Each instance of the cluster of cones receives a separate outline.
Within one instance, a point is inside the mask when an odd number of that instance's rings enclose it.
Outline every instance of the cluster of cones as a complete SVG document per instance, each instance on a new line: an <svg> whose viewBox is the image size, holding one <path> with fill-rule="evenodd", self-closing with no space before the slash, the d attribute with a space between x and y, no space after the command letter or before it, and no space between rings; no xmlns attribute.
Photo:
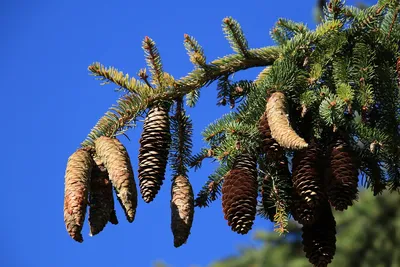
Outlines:
<svg viewBox="0 0 400 267"><path fill-rule="evenodd" d="M274 92L267 101L266 110L260 119L258 127L262 141L260 148L270 166L274 166L277 178L293 185L291 192L290 212L297 221L303 225L303 243L307 258L316 266L325 266L332 261L336 248L335 227L336 223L331 210L331 206L338 210L346 210L357 197L358 172L349 146L342 138L336 138L324 152L315 141L308 143L295 132L290 125L285 95L280 92ZM68 233L78 242L84 241L81 233L87 206L89 206L89 223L91 236L100 233L108 222L118 224L114 207L113 188L129 222L134 221L137 204L137 189L129 156L124 146L116 139L103 136L95 140L93 147L79 148L68 160L65 179L64 218ZM257 212L258 182L257 157L249 153L242 153L234 158L231 170L225 175L222 190L222 205L225 218L232 230L240 234L246 234L252 227ZM140 142L138 178L140 190L143 200L148 203L154 199L163 183L171 139L168 108L160 105L150 108L145 121ZM194 199L191 185L187 177L178 174L173 180L171 188L171 227L174 237L174 245L178 247L185 243L190 233L194 211ZM271 178L266 176L261 187L262 202L265 209L271 210L282 205L277 203L274 207L270 205L273 201L272 195ZM293 150L292 171L288 170L288 162L285 154L285 150Z"/></svg>
<svg viewBox="0 0 400 267"><path fill-rule="evenodd" d="M326 266L332 261L336 248L336 224L330 207L342 211L348 208L357 199L358 189L358 171L349 145L340 137L336 138L324 152L315 141L309 144L292 129L289 122L284 93L277 92L272 94L268 100L265 113L260 119L258 127L262 138L261 149L265 155L269 164L274 164L278 177L290 177L293 185L291 192L290 212L297 221L303 225L303 243L306 256L314 266ZM230 172L225 176L222 191L223 210L226 218L233 231L243 234L247 233L251 228L256 215L257 199L257 176L256 159L248 154L237 157ZM270 184L271 180L267 177L263 182L261 193L265 210L271 209L271 197L273 193ZM294 150L291 174L289 171L284 149Z"/></svg>
<svg viewBox="0 0 400 267"><path fill-rule="evenodd" d="M82 242L83 238L81 233L85 218L87 206L89 206L89 214L88 218L91 236L100 233L108 223L117 224L118 222L114 208L113 188L128 221L133 222L135 218L137 205L137 193L136 184L129 156L124 146L118 139L102 136L95 140L93 147L80 148L69 157L65 175L64 220L69 235L78 242ZM140 190L143 199L147 204L154 199L163 183L171 138L170 139L168 109L160 105L150 109L145 121L140 142L138 178ZM178 247L185 243L190 233L194 211L194 198L191 185L187 177L179 176L173 178L171 189L171 227L174 237L174 245Z"/></svg>

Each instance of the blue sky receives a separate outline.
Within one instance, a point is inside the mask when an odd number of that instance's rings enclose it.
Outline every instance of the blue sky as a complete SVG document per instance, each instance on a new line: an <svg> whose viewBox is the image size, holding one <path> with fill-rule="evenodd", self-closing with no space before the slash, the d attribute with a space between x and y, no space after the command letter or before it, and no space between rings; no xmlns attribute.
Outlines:
<svg viewBox="0 0 400 267"><path fill-rule="evenodd" d="M233 52L224 38L220 25L224 17L231 16L240 22L252 48L273 44L268 33L279 17L286 17L296 21L303 21L313 28L312 11L315 0L297 1L274 1L260 0L234 1L230 0L176 1L77 1L3 1L0 5L1 112L3 116L2 175L3 184L0 188L0 199L3 209L0 225L0 265L9 267L118 266L147 267L157 260L163 260L174 267L205 266L214 260L234 254L241 245L249 244L253 232L243 237L231 231L223 217L221 203L218 199L209 209L196 209L192 232L187 244L178 249L174 248L170 224L170 173L166 177L166 181L155 201L148 205L140 199L136 219L131 225L125 220L121 208L116 209L121 223L116 226L108 225L103 232L93 238L88 236L87 221L83 230L85 242L81 244L74 242L67 234L63 220L64 175L67 158L75 151L97 121L119 96L113 85L101 86L93 77L88 75L87 66L96 60L134 75L145 65L141 42L147 34L157 43L164 65L164 69L176 78L186 75L192 68L183 45L183 34L187 33L194 36L204 48L209 61ZM194 153L201 148L201 130L228 109L215 107L215 84L203 90L201 100L196 108L189 111L194 122ZM134 170L137 170L138 141L141 129L137 128L128 132L131 141L121 137L130 154ZM203 169L189 176L196 194L216 166L205 162ZM262 219L258 218L253 229L270 229L271 224ZM237 74L236 78L255 78L259 69Z"/></svg>

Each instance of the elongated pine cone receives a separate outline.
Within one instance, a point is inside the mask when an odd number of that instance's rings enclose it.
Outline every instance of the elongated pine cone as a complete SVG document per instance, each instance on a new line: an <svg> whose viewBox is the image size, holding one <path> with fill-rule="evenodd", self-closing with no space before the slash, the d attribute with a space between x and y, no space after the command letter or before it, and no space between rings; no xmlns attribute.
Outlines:
<svg viewBox="0 0 400 267"><path fill-rule="evenodd" d="M257 182L256 163L255 159L249 155L240 155L236 160L231 171L226 174L222 188L222 203L224 216L232 230L240 234L246 234L252 227L256 215L257 197L258 184Z"/></svg>
<svg viewBox="0 0 400 267"><path fill-rule="evenodd" d="M183 176L178 176L174 178L171 188L171 228L173 233L174 239L174 246L178 247L185 243L186 243L191 230L194 213L194 196L191 184L187 178Z"/></svg>
<svg viewBox="0 0 400 267"><path fill-rule="evenodd" d="M94 157L94 164L91 175L90 187L89 200L89 215L90 235L93 236L101 232L109 221L115 222L113 217L112 219L111 217L113 213L115 215L114 205L114 201L111 182L109 178L107 170L104 165L98 157Z"/></svg>
<svg viewBox="0 0 400 267"><path fill-rule="evenodd" d="M310 206L304 199L299 196L295 190L293 190L292 195L291 212L293 216L294 220L304 225L310 225L315 222L316 219L318 215L318 211L319 210L314 207L310 207Z"/></svg>
<svg viewBox="0 0 400 267"><path fill-rule="evenodd" d="M154 199L163 183L167 163L170 144L171 140L170 131L170 125L168 113L168 109L162 106L153 106L150 110L145 120L142 134L140 140L139 161L139 165L138 174L141 194L144 201L148 203Z"/></svg>
<svg viewBox="0 0 400 267"><path fill-rule="evenodd" d="M333 145L330 152L330 166L331 174L327 182L327 191L330 203L337 210L343 211L353 204L353 201L357 199L358 193L358 172L357 167L351 153L350 148L343 139L338 139Z"/></svg>
<svg viewBox="0 0 400 267"><path fill-rule="evenodd" d="M79 242L83 242L83 240L81 232L85 218L88 196L88 190L91 173L93 165L93 161L89 149L85 148L79 149L70 156L68 160L65 176L64 212L64 221L69 235L75 240Z"/></svg>
<svg viewBox="0 0 400 267"><path fill-rule="evenodd" d="M267 118L268 122L271 132L272 137L283 147L285 148L297 150L309 147L305 140L298 135L291 126L289 120L289 115L287 109L287 103L285 95L281 92L276 92L271 95L267 102L266 109Z"/></svg>
<svg viewBox="0 0 400 267"><path fill-rule="evenodd" d="M137 203L137 191L131 164L129 156L125 148L118 139L102 136L95 140L95 147L96 153L108 171L109 177L116 191L117 197L125 213L126 217L129 222L133 222L136 213Z"/></svg>
<svg viewBox="0 0 400 267"><path fill-rule="evenodd" d="M294 189L299 197L305 201L310 207L317 207L322 201L326 200L326 195L324 191L322 175L319 169L320 151L316 145L313 145L304 151L296 151L292 160L293 166L292 175L293 185Z"/></svg>
<svg viewBox="0 0 400 267"><path fill-rule="evenodd" d="M306 254L306 256L313 265L317 267L326 267L332 260L335 254L336 248L336 223L330 207L328 203L325 203L321 209L321 213L317 220L313 224L309 225L305 225L302 227L303 249Z"/></svg>
<svg viewBox="0 0 400 267"><path fill-rule="evenodd" d="M264 112L259 121L258 126L258 130L259 130L262 141L262 149L263 151L266 155L268 160L273 160L280 156L283 152L283 148L277 143L275 139L272 138L271 131L268 123L267 114L268 113Z"/></svg>

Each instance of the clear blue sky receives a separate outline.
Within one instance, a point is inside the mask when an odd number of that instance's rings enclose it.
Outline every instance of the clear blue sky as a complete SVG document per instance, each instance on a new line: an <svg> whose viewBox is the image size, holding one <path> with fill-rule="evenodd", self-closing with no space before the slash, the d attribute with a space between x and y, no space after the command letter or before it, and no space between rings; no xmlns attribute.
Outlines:
<svg viewBox="0 0 400 267"><path fill-rule="evenodd" d="M175 267L204 266L216 259L236 253L238 246L250 243L252 232L246 236L241 236L231 231L222 215L221 202L217 200L209 209L196 209L192 232L187 244L178 249L174 248L170 224L170 176L168 172L164 186L154 202L146 204L140 199L136 220L131 225L126 221L119 206L117 211L120 221L118 226L108 225L104 231L95 237L88 237L87 221L83 230L85 242L81 244L75 242L67 234L63 220L64 173L67 159L75 150L107 108L119 98L112 85L101 87L93 77L88 75L87 66L95 61L114 66L132 75L145 66L141 42L147 34L156 41L163 60L165 70L179 79L192 69L183 45L183 34L187 33L196 37L203 46L209 61L232 52L224 37L220 25L224 16L232 16L241 23L251 47L273 45L268 33L280 16L305 22L313 29L312 10L315 0L297 1L290 0L282 1L255 0L239 1L225 0L177 1L77 1L1 1L0 8L0 60L2 132L2 158L0 199L3 209L0 224L0 266L11 267L116 266L147 267L157 260L163 260ZM229 108L215 108L215 84L203 90L201 100L196 109L190 111L194 122L195 136L195 153L201 146L200 131ZM131 142L125 138L121 139L130 153L134 169L137 170L138 141L141 129L137 128L128 132ZM197 193L215 166L205 162L203 170L191 174L190 178ZM257 218L254 229L263 229L272 227L267 221ZM235 77L253 79L257 74L257 70L239 74Z"/></svg>

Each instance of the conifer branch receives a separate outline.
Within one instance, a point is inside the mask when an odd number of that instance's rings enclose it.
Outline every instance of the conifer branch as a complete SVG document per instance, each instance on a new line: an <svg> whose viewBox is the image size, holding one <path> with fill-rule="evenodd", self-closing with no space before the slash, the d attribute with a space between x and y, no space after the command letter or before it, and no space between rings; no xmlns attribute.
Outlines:
<svg viewBox="0 0 400 267"><path fill-rule="evenodd" d="M176 99L176 107L174 116L171 117L171 125L172 143L170 151L170 155L171 167L174 173L173 176L183 176L187 177L188 167L190 160L192 147L192 143L191 138L193 129L191 121L184 111L182 102L182 98Z"/></svg>
<svg viewBox="0 0 400 267"><path fill-rule="evenodd" d="M245 57L249 57L250 55L248 51L249 49L247 39L246 39L242 30L238 22L232 18L228 17L223 19L223 30L225 34L225 36L228 40L230 43L233 50L238 53Z"/></svg>
<svg viewBox="0 0 400 267"><path fill-rule="evenodd" d="M99 62L96 62L91 64L88 68L89 72L90 70L94 76L98 76L100 80L106 81L106 83L111 82L115 83L117 85L121 88L123 88L132 93L136 93L136 92L146 90L146 85L132 77L130 78L128 74L124 74L120 71L113 67L109 67L107 68Z"/></svg>
<svg viewBox="0 0 400 267"><path fill-rule="evenodd" d="M199 45L195 38L186 34L184 36L184 45L190 58L190 60L194 65L198 67L205 68L207 67L206 62L206 58L204 54L203 48Z"/></svg>
<svg viewBox="0 0 400 267"><path fill-rule="evenodd" d="M210 175L208 180L206 183L199 192L195 200L195 206L202 208L203 207L208 207L210 203L211 203L217 199L221 192L222 182L223 184L224 176L228 173L229 169L228 166L224 164L223 164L218 167L214 173Z"/></svg>
<svg viewBox="0 0 400 267"><path fill-rule="evenodd" d="M141 89L136 96L127 95L117 101L117 105L111 108L98 122L81 145L84 146L93 146L93 141L101 136L113 136L119 131L124 129L125 125L131 122L143 111L150 105L155 102L160 100L171 101L177 98L185 95L208 84L222 76L250 68L255 67L271 65L279 56L280 48L276 47L265 47L263 48L250 50L253 56L248 59L240 55L231 55L215 60L210 63L210 70L206 72L204 69L197 69L186 76L175 82L174 87L167 91L162 91L158 88L153 90L149 90L148 86L140 87ZM125 111L119 114L115 114L113 110Z"/></svg>
<svg viewBox="0 0 400 267"><path fill-rule="evenodd" d="M149 66L150 71L152 75L152 82L156 85L160 87L164 87L165 85L164 77L161 60L159 53L154 41L150 38L146 36L143 41L142 46L145 53L147 65Z"/></svg>

